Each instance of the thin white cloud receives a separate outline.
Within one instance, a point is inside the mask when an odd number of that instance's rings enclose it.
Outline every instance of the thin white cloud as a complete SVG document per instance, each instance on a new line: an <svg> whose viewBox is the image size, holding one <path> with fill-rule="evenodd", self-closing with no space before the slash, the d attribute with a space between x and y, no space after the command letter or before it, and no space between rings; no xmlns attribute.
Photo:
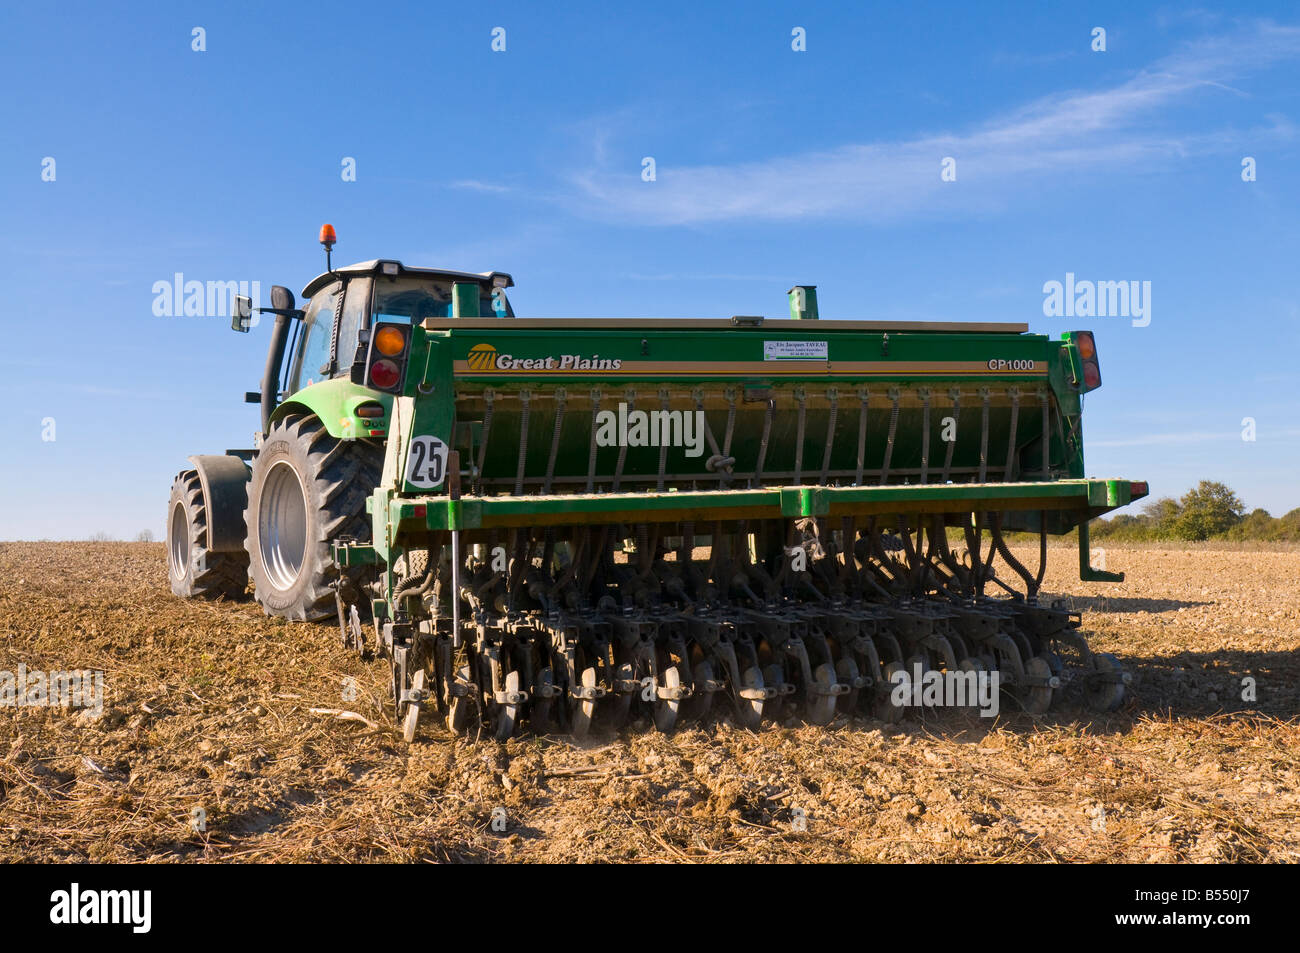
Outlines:
<svg viewBox="0 0 1300 953"><path fill-rule="evenodd" d="M1240 432L1184 432L1180 433L1159 433L1112 440L1088 439L1089 448L1144 446L1160 444L1187 444L1234 439L1241 440Z"/></svg>
<svg viewBox="0 0 1300 953"><path fill-rule="evenodd" d="M96 385L73 385L69 389L74 392L82 393L97 397L120 398L128 398L134 400L165 401L174 402L175 397L157 393L142 392L134 389L124 388L107 387Z"/></svg>
<svg viewBox="0 0 1300 953"><path fill-rule="evenodd" d="M1154 445L1181 445L1219 441L1242 441L1242 432L1238 430L1219 432L1177 432L1148 434L1121 439L1108 440L1102 439L1091 439L1087 441L1089 448L1145 446ZM1257 430L1257 439L1261 442L1270 439L1300 437L1300 429L1289 428L1280 430Z"/></svg>
<svg viewBox="0 0 1300 953"><path fill-rule="evenodd" d="M465 179L449 183L449 188L497 194L506 193L513 191L513 187L471 179Z"/></svg>
<svg viewBox="0 0 1300 953"><path fill-rule="evenodd" d="M732 273L710 274L657 273L653 274L629 272L618 276L627 280L651 282L686 282L690 281L709 282L725 281L746 282L773 282L780 283L780 278L773 275L738 274Z"/></svg>
<svg viewBox="0 0 1300 953"><path fill-rule="evenodd" d="M1155 63L1122 84L1096 92L1074 92L1048 96L966 132L929 135L910 140L845 145L837 149L724 165L658 166L656 182L641 182L638 169L611 171L603 158L607 147L602 139L594 165L572 177L582 211L594 217L639 224L678 225L740 220L784 221L846 218L877 223L944 211L973 211L997 206L1029 176L1123 165L1132 168L1227 148L1236 138L1232 132L1153 133L1153 119L1188 95L1213 88L1236 91L1227 82L1271 63L1300 55L1300 29L1261 21L1230 34L1200 40ZM957 160L957 183L940 181L940 161L949 155ZM979 188L962 189L964 182L979 183Z"/></svg>
<svg viewBox="0 0 1300 953"><path fill-rule="evenodd" d="M511 261L517 261L537 248L553 245L557 238L558 230L553 224L525 224L508 231L476 232L445 244L399 256L404 261L416 265L474 272L509 269Z"/></svg>

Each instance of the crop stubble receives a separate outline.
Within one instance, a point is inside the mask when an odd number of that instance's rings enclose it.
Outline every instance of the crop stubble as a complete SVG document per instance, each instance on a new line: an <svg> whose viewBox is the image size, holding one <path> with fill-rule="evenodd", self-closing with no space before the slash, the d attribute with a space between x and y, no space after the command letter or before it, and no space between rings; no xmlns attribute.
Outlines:
<svg viewBox="0 0 1300 953"><path fill-rule="evenodd" d="M161 544L4 542L0 547L0 670L103 669L106 697L99 719L65 708L0 708L0 859L42 861L946 861L1300 861L1300 678L1300 552L1108 549L1109 566L1130 573L1123 584L1091 584L1072 579L1073 552L1053 548L1045 589L1072 595L1098 650L1120 654L1137 680L1121 711L1096 717L1068 699L1043 718L1026 717L1007 702L997 720L951 713L910 716L896 727L861 718L819 729L793 722L747 733L724 717L662 737L646 722L575 745L563 737L522 736L506 744L454 737L429 717L415 746L405 745L385 704L387 665L346 652L332 626L292 624L266 618L254 604L183 602L169 593ZM1256 679L1256 702L1241 699L1245 676ZM355 712L377 727L311 709Z"/></svg>

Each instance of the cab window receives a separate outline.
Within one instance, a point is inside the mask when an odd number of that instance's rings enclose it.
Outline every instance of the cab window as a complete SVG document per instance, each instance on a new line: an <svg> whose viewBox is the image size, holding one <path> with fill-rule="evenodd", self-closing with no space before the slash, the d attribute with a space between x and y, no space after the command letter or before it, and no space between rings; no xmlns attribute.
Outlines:
<svg viewBox="0 0 1300 953"><path fill-rule="evenodd" d="M383 276L376 279L373 321L398 321L415 324L427 318L444 318L451 315L451 286L449 282L407 277Z"/></svg>
<svg viewBox="0 0 1300 953"><path fill-rule="evenodd" d="M328 374L328 366L335 311L340 285L334 284L313 296L306 309L301 332L302 336L288 381L288 393L294 393L311 384L324 379Z"/></svg>
<svg viewBox="0 0 1300 953"><path fill-rule="evenodd" d="M401 276L380 276L375 279L373 321L395 321L418 324L427 318L450 318L452 313L452 282L445 280L405 275ZM483 317L514 317L503 289L494 297L491 289L480 286L479 315Z"/></svg>
<svg viewBox="0 0 1300 953"><path fill-rule="evenodd" d="M356 355L358 334L361 327L370 292L370 278L355 278L348 282L340 322L336 355L336 376L348 374Z"/></svg>

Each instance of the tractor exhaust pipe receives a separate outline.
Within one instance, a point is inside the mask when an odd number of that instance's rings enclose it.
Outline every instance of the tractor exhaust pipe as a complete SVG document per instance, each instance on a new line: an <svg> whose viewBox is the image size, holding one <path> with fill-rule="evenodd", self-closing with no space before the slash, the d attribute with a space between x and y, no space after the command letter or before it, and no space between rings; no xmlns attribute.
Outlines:
<svg viewBox="0 0 1300 953"><path fill-rule="evenodd" d="M270 417L278 405L279 387L279 374L284 355L291 318L285 314L277 314L267 359L261 384L260 407L261 411L261 429L264 434L269 430Z"/></svg>

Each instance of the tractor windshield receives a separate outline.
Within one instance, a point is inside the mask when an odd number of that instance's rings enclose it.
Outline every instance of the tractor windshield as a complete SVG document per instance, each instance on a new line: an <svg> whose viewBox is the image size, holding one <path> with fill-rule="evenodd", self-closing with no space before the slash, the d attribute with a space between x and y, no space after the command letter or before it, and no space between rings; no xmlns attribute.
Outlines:
<svg viewBox="0 0 1300 953"><path fill-rule="evenodd" d="M347 373L351 366L370 288L370 278L354 278L348 281L339 324L336 356L331 366L331 350L340 285L334 284L316 293L308 303L289 371L287 393L294 393L314 383Z"/></svg>
<svg viewBox="0 0 1300 953"><path fill-rule="evenodd" d="M427 318L447 318L452 316L452 282L445 280L407 276L377 278L372 316L375 321L400 321L418 323ZM495 301L490 289L480 288L479 315L486 317L495 316L504 317L512 315L503 288Z"/></svg>
<svg viewBox="0 0 1300 953"><path fill-rule="evenodd" d="M335 284L318 292L311 300L306 309L300 333L302 338L296 352L287 382L286 393L293 393L317 381L325 379L329 376L328 364L339 285Z"/></svg>

